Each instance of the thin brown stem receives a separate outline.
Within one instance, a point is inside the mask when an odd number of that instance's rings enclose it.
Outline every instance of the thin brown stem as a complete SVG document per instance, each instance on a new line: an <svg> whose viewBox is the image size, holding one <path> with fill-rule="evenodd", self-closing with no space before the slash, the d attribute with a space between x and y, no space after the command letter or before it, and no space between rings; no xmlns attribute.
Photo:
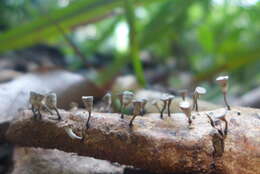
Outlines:
<svg viewBox="0 0 260 174"><path fill-rule="evenodd" d="M172 101L173 100L168 100L168 106L167 104L168 112L168 116L171 117L171 112L170 108Z"/></svg>
<svg viewBox="0 0 260 174"><path fill-rule="evenodd" d="M227 105L228 110L231 110L230 104L229 106L227 99L227 95L225 91L223 94L224 96L224 100L226 107Z"/></svg>

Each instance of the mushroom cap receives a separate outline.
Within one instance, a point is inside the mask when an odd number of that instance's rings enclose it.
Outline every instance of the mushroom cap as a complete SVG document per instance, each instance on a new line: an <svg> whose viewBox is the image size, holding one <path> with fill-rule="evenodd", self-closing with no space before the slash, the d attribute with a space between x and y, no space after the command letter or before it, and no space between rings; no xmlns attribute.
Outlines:
<svg viewBox="0 0 260 174"><path fill-rule="evenodd" d="M82 100L85 101L93 102L94 97L92 96L82 96Z"/></svg>
<svg viewBox="0 0 260 174"><path fill-rule="evenodd" d="M199 94L200 95L204 94L208 91L203 87L198 86L197 88L196 86L195 92Z"/></svg>
<svg viewBox="0 0 260 174"><path fill-rule="evenodd" d="M216 119L225 120L225 117L227 113L227 110L225 109L221 109L220 112L215 113L214 116Z"/></svg>
<svg viewBox="0 0 260 174"><path fill-rule="evenodd" d="M182 109L189 109L191 105L190 104L188 101L182 101L181 103L180 101L179 107Z"/></svg>
<svg viewBox="0 0 260 174"><path fill-rule="evenodd" d="M128 104L133 100L134 94L133 92L129 91L124 91L122 94L122 99L123 103Z"/></svg>
<svg viewBox="0 0 260 174"><path fill-rule="evenodd" d="M107 92L104 96L103 98L112 97L112 94L109 92Z"/></svg>
<svg viewBox="0 0 260 174"><path fill-rule="evenodd" d="M221 109L217 112L214 113L214 114L211 112L209 113L213 118L221 120L225 120L225 117L228 111L226 110L228 109L223 109L225 108Z"/></svg>
<svg viewBox="0 0 260 174"><path fill-rule="evenodd" d="M216 81L220 84L226 84L227 80L228 82L229 76L220 76L216 78Z"/></svg>
<svg viewBox="0 0 260 174"><path fill-rule="evenodd" d="M161 101L168 101L168 94L163 94L160 98Z"/></svg>
<svg viewBox="0 0 260 174"><path fill-rule="evenodd" d="M111 93L107 93L103 96L102 100L107 103L112 103L112 94Z"/></svg>
<svg viewBox="0 0 260 174"><path fill-rule="evenodd" d="M57 103L57 97L56 93L52 92L51 92L47 94L45 100L45 104L49 107L51 108L56 107Z"/></svg>
<svg viewBox="0 0 260 174"><path fill-rule="evenodd" d="M123 91L122 94L125 95L130 96L134 96L134 93L130 91Z"/></svg>

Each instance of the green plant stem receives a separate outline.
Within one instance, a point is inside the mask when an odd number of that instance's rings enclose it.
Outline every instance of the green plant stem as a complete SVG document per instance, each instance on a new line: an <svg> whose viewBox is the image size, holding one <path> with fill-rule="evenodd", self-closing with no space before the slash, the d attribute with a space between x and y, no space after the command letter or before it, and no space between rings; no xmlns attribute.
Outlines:
<svg viewBox="0 0 260 174"><path fill-rule="evenodd" d="M138 36L136 28L136 22L134 10L132 2L129 0L124 0L124 7L127 21L129 29L129 53L128 55L131 60L132 60L132 64L134 69L135 74L140 85L144 87L145 85L146 87L146 82L144 76L142 65L139 53L140 51L139 49Z"/></svg>

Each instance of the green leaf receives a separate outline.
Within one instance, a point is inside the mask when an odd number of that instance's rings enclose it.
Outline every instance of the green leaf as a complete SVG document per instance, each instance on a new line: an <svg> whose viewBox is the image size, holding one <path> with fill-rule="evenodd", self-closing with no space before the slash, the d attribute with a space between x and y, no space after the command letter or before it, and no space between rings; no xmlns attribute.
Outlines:
<svg viewBox="0 0 260 174"><path fill-rule="evenodd" d="M9 50L23 48L34 44L48 39L55 36L59 35L60 33L55 24L59 24L67 32L77 26L91 22L96 19L109 14L113 9L123 6L123 1L119 0L78 0L73 3L69 6L65 8L57 10L50 14L46 14L36 20L18 27L10 30L0 35L0 44L1 42L0 52L8 51ZM150 3L156 0L146 0L141 3ZM141 4L138 0L130 0L137 4Z"/></svg>

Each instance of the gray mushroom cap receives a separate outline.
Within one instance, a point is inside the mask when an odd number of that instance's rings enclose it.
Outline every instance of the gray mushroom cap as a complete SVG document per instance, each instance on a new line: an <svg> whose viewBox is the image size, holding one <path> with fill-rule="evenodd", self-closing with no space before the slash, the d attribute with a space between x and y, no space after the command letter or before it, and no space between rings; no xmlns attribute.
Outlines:
<svg viewBox="0 0 260 174"><path fill-rule="evenodd" d="M207 90L203 87L198 86L197 88L196 86L195 93L198 93L196 94L201 95L206 94Z"/></svg>

